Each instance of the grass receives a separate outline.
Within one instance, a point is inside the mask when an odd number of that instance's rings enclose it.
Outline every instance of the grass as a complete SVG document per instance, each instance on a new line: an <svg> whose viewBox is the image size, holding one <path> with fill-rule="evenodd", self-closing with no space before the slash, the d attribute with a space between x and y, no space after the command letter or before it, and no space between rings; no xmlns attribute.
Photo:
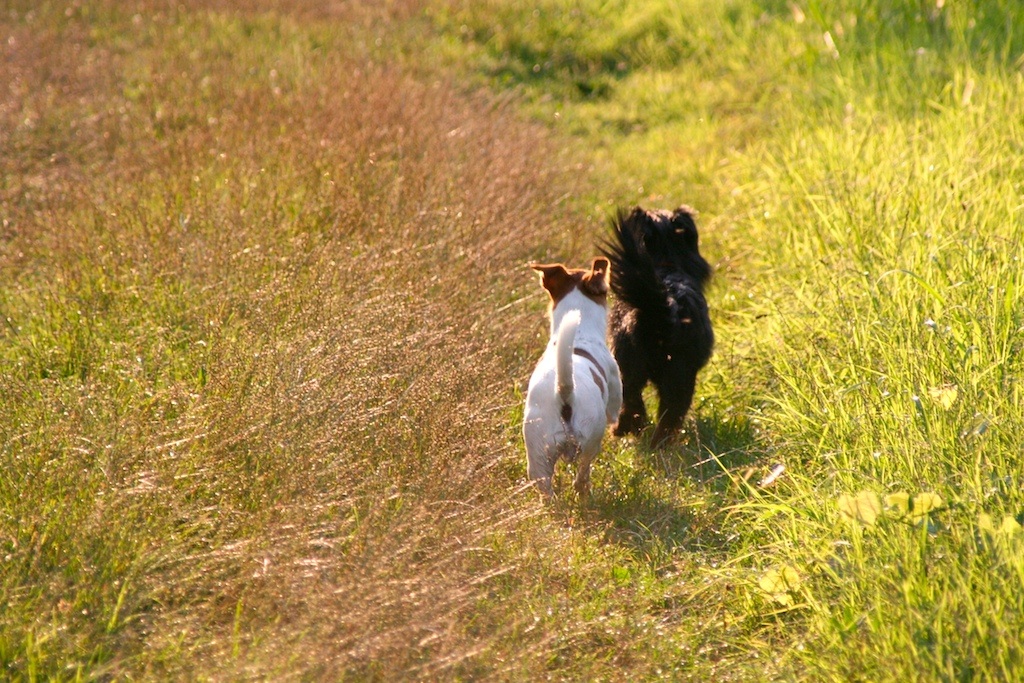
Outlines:
<svg viewBox="0 0 1024 683"><path fill-rule="evenodd" d="M4 65L0 76L0 300L0 667L10 680L134 679L523 680L1011 680L1020 667L1024 568L1020 447L1022 168L1021 12L1014 3L836 2L540 2L529 11L511 3L394 3L382 8L251 2L139 3L11 4L0 18ZM613 204L689 202L701 210L702 246L718 271L710 296L719 345L700 381L693 421L675 448L653 452L640 440L606 440L590 502L564 497L547 509L524 484L520 392L545 338L544 300L526 261L589 258Z"/></svg>
<svg viewBox="0 0 1024 683"><path fill-rule="evenodd" d="M1020 403L1022 308L1019 256L1021 244L1021 39L1011 28L1021 19L1017 6L995 2L969 7L935 3L634 3L550 3L529 16L503 3L464 5L437 13L440 26L465 26L444 49L473 64L481 79L519 90L529 112L590 147L604 163L593 202L693 203L704 212L704 244L718 267L712 302L720 342L716 358L704 373L693 441L708 460L736 452L701 439L705 427L723 419L748 425L749 440L738 449L763 467L776 462L787 468L770 488L760 490L749 478L732 497L715 500L706 488L687 494L728 508L737 536L728 546L716 593L738 581L749 595L731 614L748 622L728 640L737 651L757 653L774 664L754 677L819 680L1006 680L1021 662L1020 615L1021 520ZM660 49L652 50L633 33L639 21ZM856 501L884 514L858 515ZM584 45L577 60L564 56L575 45ZM603 87L579 88L582 75Z"/></svg>
<svg viewBox="0 0 1024 683"><path fill-rule="evenodd" d="M254 10L109 4L12 10L6 17L8 100L5 110L3 291L2 532L0 654L6 677L22 679L104 678L387 677L398 671L443 672L475 667L476 632L506 640L522 620L465 619L498 586L535 569L520 538L543 509L519 489L520 458L510 458L510 375L544 324L523 298L535 293L524 263L545 254L547 225L558 217L558 166L538 170L538 154L557 159L539 129L508 123L508 113L454 96L449 86L423 85L373 60L372 37L360 43L346 27L380 26L384 16L353 11L342 18L317 17L315 5L294 18Z"/></svg>

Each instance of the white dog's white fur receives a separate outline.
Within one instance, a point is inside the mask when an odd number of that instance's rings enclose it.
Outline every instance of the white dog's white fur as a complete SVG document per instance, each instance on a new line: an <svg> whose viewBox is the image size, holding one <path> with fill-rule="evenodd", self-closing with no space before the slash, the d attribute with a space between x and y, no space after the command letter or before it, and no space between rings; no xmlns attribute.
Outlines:
<svg viewBox="0 0 1024 683"><path fill-rule="evenodd" d="M545 494L550 495L553 471L559 456L570 462L579 461L574 487L581 496L589 491L591 463L599 451L606 428L617 420L622 401L622 387L618 367L606 344L607 299L609 271L607 258L594 259L591 270L569 270L560 264L530 266L541 273L542 284L551 297L551 339L530 380L525 407L523 431L527 452L528 476Z"/></svg>

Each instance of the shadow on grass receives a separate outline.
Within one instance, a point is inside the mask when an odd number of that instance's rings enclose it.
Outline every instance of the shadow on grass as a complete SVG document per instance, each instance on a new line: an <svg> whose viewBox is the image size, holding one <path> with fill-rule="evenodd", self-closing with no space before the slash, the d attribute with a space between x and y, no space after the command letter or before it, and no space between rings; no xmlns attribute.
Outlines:
<svg viewBox="0 0 1024 683"><path fill-rule="evenodd" d="M747 478L761 476L759 463L766 457L753 425L746 418L711 416L688 421L686 429L671 443L655 450L650 447L651 427L635 439L612 439L606 442L605 455L611 460L599 482L595 482L591 500L584 505L587 519L606 524L610 540L626 545L637 555L659 563L661 556L667 563L673 550L721 552L727 550L732 535L725 525L726 509L745 488Z"/></svg>
<svg viewBox="0 0 1024 683"><path fill-rule="evenodd" d="M658 466L665 477L676 478L685 477L715 491L720 491L729 486L732 480L731 475L740 476L743 470L756 466L765 455L754 428L749 419L733 415L725 417L715 415L688 421L684 432L668 445L658 448L650 448L650 436L652 429L648 429L636 443L637 453Z"/></svg>

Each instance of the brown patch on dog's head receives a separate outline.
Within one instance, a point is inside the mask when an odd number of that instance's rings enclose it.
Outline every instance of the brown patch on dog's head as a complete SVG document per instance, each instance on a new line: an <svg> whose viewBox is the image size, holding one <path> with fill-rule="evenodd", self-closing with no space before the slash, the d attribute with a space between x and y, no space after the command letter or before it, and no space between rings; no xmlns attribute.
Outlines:
<svg viewBox="0 0 1024 683"><path fill-rule="evenodd" d="M595 258L589 271L582 269L567 269L563 264L530 264L531 268L541 273L541 281L544 288L550 295L552 308L556 305L576 287L585 295L603 306L607 306L607 297L609 277L609 261L605 258Z"/></svg>
<svg viewBox="0 0 1024 683"><path fill-rule="evenodd" d="M583 275L581 279L580 288L583 293L596 302L604 306L607 306L607 294L609 290L609 282L610 278L609 269L609 259L602 257L598 257L593 260L590 272Z"/></svg>
<svg viewBox="0 0 1024 683"><path fill-rule="evenodd" d="M553 307L575 287L577 278L561 264L538 264L534 263L529 266L534 270L541 273L541 284L550 295Z"/></svg>

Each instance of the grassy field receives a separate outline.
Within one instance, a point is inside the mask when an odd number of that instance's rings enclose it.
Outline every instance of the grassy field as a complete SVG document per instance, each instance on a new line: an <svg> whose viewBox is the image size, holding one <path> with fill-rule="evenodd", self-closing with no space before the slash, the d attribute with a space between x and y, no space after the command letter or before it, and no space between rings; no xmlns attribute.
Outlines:
<svg viewBox="0 0 1024 683"><path fill-rule="evenodd" d="M527 8L509 2L281 3L257 0L40 3L15 0L0 11L0 674L10 680L1015 680L1024 664L1024 472L1021 379L1024 374L1024 9L1014 2L543 0ZM652 452L643 440L607 440L587 502L565 495L547 508L527 486L520 428L523 385L546 340L545 299L526 261L589 259L615 206L640 202L653 207L687 202L701 210L702 248L717 270L709 296L719 347L700 379L693 418L676 446Z"/></svg>

